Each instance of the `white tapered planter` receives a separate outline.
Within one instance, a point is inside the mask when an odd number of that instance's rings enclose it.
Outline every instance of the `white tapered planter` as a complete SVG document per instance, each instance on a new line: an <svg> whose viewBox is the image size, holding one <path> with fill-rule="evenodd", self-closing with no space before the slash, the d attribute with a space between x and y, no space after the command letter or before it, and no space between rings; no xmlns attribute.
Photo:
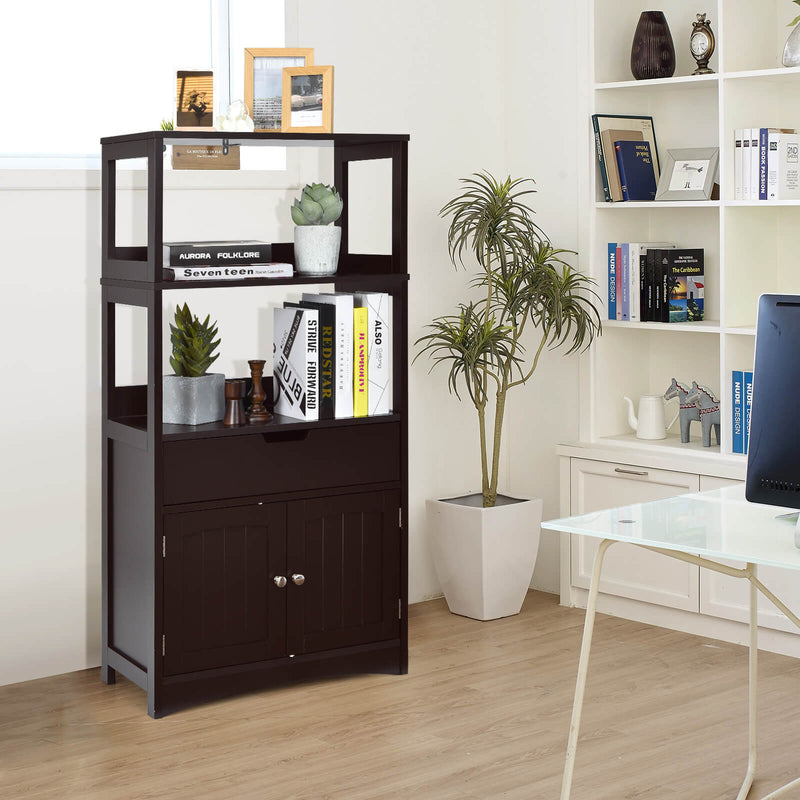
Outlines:
<svg viewBox="0 0 800 800"><path fill-rule="evenodd" d="M483 508L481 494L443 500L427 500L427 507L434 563L450 612L480 620L490 620L519 613L532 577L537 555L541 529L542 499L519 499L499 496L495 508Z"/></svg>

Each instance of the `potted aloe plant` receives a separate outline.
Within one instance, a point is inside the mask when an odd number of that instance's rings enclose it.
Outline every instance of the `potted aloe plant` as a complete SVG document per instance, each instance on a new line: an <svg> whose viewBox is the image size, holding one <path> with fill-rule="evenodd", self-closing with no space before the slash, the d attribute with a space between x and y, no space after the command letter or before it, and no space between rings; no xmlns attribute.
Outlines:
<svg viewBox="0 0 800 800"><path fill-rule="evenodd" d="M464 395L476 409L482 484L480 493L444 500L428 500L434 562L449 606L452 612L479 619L492 619L518 613L530 582L538 549L542 504L541 499L512 498L498 493L499 464L508 393L531 380L544 349L564 346L569 354L588 346L602 330L592 281L562 259L570 251L554 248L532 219L533 211L525 201L533 191L531 179L498 180L485 171L463 179L464 191L441 208L440 216L449 217L448 248L451 263L458 268L467 254L477 261L478 271L471 284L480 291L479 299L460 302L456 314L438 317L426 327L431 331L417 340L418 354L432 357L431 370L440 365L448 367L447 386L460 400Z"/></svg>
<svg viewBox="0 0 800 800"><path fill-rule="evenodd" d="M165 375L162 382L163 402L163 422L170 423L196 425L219 420L224 417L224 392L225 376L221 373L208 373L208 369L218 357L219 353L213 354L221 340L213 340L217 333L217 323L210 323L210 315L202 322L192 314L186 302L183 307L177 306L174 317L174 324L170 323L172 354L169 359L175 375Z"/></svg>
<svg viewBox="0 0 800 800"><path fill-rule="evenodd" d="M322 275L334 274L337 270L339 250L341 241L341 227L331 224L340 218L343 208L343 202L335 187L317 183L305 186L291 208L291 216L296 226L294 241L296 271L301 274Z"/></svg>

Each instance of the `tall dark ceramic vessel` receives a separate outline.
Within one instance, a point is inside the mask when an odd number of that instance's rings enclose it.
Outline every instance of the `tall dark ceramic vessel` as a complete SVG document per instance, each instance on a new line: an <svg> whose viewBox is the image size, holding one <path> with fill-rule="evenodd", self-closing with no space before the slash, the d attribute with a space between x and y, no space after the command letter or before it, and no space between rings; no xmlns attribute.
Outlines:
<svg viewBox="0 0 800 800"><path fill-rule="evenodd" d="M631 72L637 80L664 78L670 77L675 73L676 61L673 40L664 13L660 11L643 11L640 16L633 40L631 54Z"/></svg>

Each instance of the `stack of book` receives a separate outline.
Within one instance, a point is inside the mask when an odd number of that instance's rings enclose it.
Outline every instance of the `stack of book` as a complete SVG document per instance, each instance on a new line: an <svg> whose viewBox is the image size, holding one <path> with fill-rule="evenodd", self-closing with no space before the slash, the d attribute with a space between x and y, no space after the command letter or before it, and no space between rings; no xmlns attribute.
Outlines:
<svg viewBox="0 0 800 800"><path fill-rule="evenodd" d="M800 165L798 161L800 141L796 130L780 128L744 128L735 130L734 153L734 199L746 201L779 201L800 199Z"/></svg>
<svg viewBox="0 0 800 800"><path fill-rule="evenodd" d="M752 407L753 383L753 371L732 370L732 453L747 454L749 444L750 422Z"/></svg>
<svg viewBox="0 0 800 800"><path fill-rule="evenodd" d="M614 243L608 243L608 319L635 322L661 322L668 323L701 321L704 317L704 252L703 248L679 249L674 244L662 242L640 243Z"/></svg>
<svg viewBox="0 0 800 800"><path fill-rule="evenodd" d="M595 138L595 145L604 197L607 202L632 201L648 201L654 199L660 174L659 161L652 116L593 114L592 121Z"/></svg>
<svg viewBox="0 0 800 800"><path fill-rule="evenodd" d="M163 281L206 280L239 280L257 278L284 278L293 276L292 264L272 261L272 243L249 240L236 241L168 242L163 244Z"/></svg>
<svg viewBox="0 0 800 800"><path fill-rule="evenodd" d="M392 382L392 298L388 293L372 292L304 294L300 302L285 302L283 307L274 309L273 347L274 413L308 421L387 414L391 412Z"/></svg>

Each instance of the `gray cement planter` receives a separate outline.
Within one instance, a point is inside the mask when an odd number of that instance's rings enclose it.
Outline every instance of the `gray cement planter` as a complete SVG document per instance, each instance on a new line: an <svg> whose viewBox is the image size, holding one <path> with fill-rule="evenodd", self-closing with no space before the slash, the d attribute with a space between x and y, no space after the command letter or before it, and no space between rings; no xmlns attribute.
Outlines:
<svg viewBox="0 0 800 800"><path fill-rule="evenodd" d="M163 423L198 425L223 419L225 402L224 397L225 376L221 373L210 373L200 377L187 377L171 375L163 375Z"/></svg>
<svg viewBox="0 0 800 800"><path fill-rule="evenodd" d="M312 225L306 226L300 225L295 227L294 247L295 257L295 268L298 273L310 275L331 275L336 273L338 265L338 259L341 240L342 228L334 225Z"/></svg>

